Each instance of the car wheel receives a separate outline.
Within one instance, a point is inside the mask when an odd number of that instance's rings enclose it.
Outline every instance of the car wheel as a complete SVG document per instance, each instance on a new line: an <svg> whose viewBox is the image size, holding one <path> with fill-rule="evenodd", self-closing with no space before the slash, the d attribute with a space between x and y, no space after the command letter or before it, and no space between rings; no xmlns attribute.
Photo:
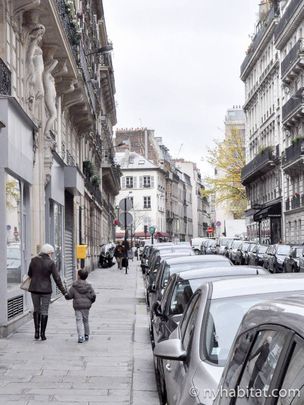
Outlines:
<svg viewBox="0 0 304 405"><path fill-rule="evenodd" d="M194 250L195 255L200 255L200 251L197 249Z"/></svg>

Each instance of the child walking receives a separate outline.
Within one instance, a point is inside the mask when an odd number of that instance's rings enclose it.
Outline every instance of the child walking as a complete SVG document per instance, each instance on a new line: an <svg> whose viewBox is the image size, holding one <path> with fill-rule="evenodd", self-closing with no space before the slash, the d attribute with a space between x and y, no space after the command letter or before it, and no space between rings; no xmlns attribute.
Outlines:
<svg viewBox="0 0 304 405"><path fill-rule="evenodd" d="M92 303L95 303L96 297L93 287L86 280L88 276L88 271L83 269L78 270L77 279L72 285L65 297L68 300L73 298L73 307L75 311L76 323L77 330L78 334L78 343L82 343L89 340L89 336L90 332L89 327L89 311L91 307Z"/></svg>

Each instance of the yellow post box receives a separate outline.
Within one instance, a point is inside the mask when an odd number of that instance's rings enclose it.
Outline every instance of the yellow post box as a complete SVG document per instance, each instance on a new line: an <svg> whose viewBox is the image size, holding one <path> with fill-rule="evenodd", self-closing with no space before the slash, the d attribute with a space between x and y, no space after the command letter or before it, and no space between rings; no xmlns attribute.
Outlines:
<svg viewBox="0 0 304 405"><path fill-rule="evenodd" d="M77 245L76 248L76 258L79 259L85 259L87 256L87 245L83 244L81 245Z"/></svg>

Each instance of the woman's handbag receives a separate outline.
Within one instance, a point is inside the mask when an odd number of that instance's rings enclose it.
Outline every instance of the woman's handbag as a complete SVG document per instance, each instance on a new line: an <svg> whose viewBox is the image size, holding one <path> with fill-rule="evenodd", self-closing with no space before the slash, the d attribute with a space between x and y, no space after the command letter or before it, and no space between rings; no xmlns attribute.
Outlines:
<svg viewBox="0 0 304 405"><path fill-rule="evenodd" d="M27 275L26 274L23 278L23 281L20 286L20 289L27 291L28 291L31 281L31 278Z"/></svg>

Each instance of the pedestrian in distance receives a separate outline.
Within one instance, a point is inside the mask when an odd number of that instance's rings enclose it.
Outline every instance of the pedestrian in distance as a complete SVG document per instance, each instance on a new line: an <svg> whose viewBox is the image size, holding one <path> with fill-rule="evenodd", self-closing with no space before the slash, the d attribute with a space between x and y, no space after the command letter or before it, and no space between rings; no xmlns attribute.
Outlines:
<svg viewBox="0 0 304 405"><path fill-rule="evenodd" d="M124 256L124 250L125 250L121 243L118 243L116 247L114 252L114 256L116 259L118 267L118 269L122 269L122 260Z"/></svg>
<svg viewBox="0 0 304 405"><path fill-rule="evenodd" d="M79 269L77 275L77 279L72 285L65 297L68 300L73 299L73 307L75 311L76 325L78 336L78 343L82 343L89 340L90 331L89 326L89 312L92 305L96 299L96 295L92 286L86 280L88 276L88 271L84 269Z"/></svg>
<svg viewBox="0 0 304 405"><path fill-rule="evenodd" d="M47 339L45 333L48 320L48 311L52 293L51 276L52 276L57 286L63 295L67 294L59 274L57 271L55 263L52 259L52 255L54 251L53 245L45 244L41 248L40 253L32 259L29 266L28 275L31 279L28 291L31 293L32 300L34 308L33 315L35 330L35 338L37 341L40 337L43 341Z"/></svg>

